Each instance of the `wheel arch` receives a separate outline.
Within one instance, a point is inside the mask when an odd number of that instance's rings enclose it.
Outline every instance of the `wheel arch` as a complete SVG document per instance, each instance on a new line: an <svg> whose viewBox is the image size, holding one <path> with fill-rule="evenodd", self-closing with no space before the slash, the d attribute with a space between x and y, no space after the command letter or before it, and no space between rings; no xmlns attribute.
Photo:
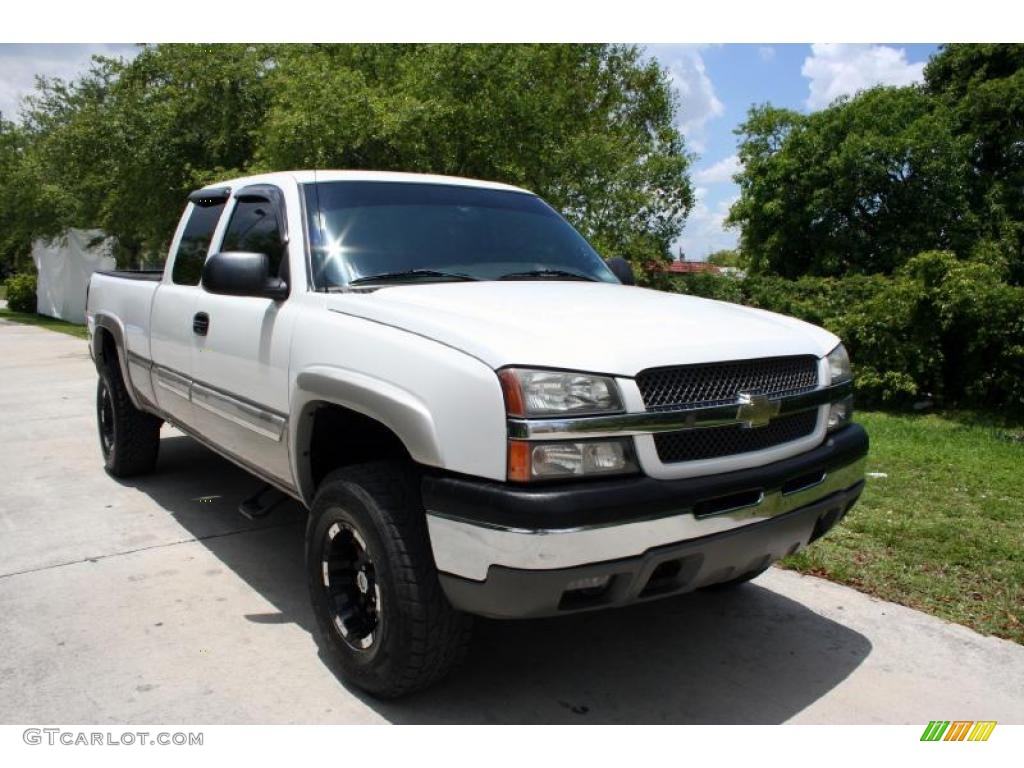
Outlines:
<svg viewBox="0 0 1024 768"><path fill-rule="evenodd" d="M104 365L116 362L130 399L135 408L142 410L142 405L129 374L124 329L119 319L108 313L100 312L95 314L94 319L95 329L90 342L92 357L97 369ZM114 359L110 359L112 354Z"/></svg>
<svg viewBox="0 0 1024 768"><path fill-rule="evenodd" d="M443 456L432 416L424 403L413 394L392 384L348 370L319 366L301 372L296 376L290 411L293 415L289 425L293 470L297 489L307 506L311 505L319 482L332 469L354 463L353 455L360 461L406 458L416 463L431 466L443 466ZM325 444L323 429L353 429L354 440L363 440L356 448L342 442ZM323 457L327 444L337 449L329 454L337 461Z"/></svg>

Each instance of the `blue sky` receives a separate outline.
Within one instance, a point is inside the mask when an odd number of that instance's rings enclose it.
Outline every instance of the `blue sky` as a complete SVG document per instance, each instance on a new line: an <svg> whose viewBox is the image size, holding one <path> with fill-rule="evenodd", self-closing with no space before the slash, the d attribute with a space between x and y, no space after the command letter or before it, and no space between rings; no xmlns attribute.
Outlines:
<svg viewBox="0 0 1024 768"><path fill-rule="evenodd" d="M721 224L738 191L730 177L735 170L736 137L732 130L743 121L750 105L767 102L807 112L822 108L835 98L878 84L902 85L920 80L923 65L938 46L914 44L770 45L737 44L717 45L656 45L645 46L670 71L681 102L679 125L687 139L688 148L699 157L690 171L698 197L676 249L681 248L688 259L703 259L713 251L734 246L738 235ZM18 100L31 90L36 74L72 79L87 67L91 54L132 56L135 46L96 44L68 45L30 44L0 44L0 113L9 118L16 117Z"/></svg>
<svg viewBox="0 0 1024 768"><path fill-rule="evenodd" d="M822 108L836 98L878 84L903 85L920 80L922 67L938 45L865 44L861 45L763 45L739 44L706 46L684 45L651 45L646 47L671 73L681 101L680 125L690 149L699 156L690 173L699 199L675 248L681 247L687 259L702 260L712 251L735 246L737 233L721 224L739 189L730 179L735 170L736 138L732 130L744 120L749 106L766 102L804 112Z"/></svg>

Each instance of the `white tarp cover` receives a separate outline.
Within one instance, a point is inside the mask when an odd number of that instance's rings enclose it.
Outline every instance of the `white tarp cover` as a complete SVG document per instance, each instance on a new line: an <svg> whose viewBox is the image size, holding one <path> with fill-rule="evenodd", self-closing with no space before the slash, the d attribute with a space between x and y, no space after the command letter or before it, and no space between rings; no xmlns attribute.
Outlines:
<svg viewBox="0 0 1024 768"><path fill-rule="evenodd" d="M84 325L86 290L90 277L94 271L115 269L116 263L112 255L112 241L99 230L69 229L64 235L48 241L37 240L33 243L32 256L38 273L37 294L37 313Z"/></svg>

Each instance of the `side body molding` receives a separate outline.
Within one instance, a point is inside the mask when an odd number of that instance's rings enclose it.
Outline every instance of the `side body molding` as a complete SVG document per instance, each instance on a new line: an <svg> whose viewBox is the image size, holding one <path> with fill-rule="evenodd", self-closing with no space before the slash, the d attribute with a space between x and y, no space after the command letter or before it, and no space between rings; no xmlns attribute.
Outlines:
<svg viewBox="0 0 1024 768"><path fill-rule="evenodd" d="M308 457L304 454L310 442L314 411L322 404L337 404L374 419L387 427L400 438L414 461L429 466L444 466L443 456L433 419L426 405L413 393L389 383L352 371L329 366L313 366L297 374L292 396L291 412L294 416L289 425L292 450L293 472L303 499L311 505L314 490Z"/></svg>

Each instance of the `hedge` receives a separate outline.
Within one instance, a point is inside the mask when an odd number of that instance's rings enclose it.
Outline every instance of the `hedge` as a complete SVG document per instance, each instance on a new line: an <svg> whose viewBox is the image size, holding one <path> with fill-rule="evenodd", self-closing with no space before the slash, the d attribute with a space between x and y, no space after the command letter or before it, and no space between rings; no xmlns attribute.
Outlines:
<svg viewBox="0 0 1024 768"><path fill-rule="evenodd" d="M35 274L29 273L11 275L5 282L6 294L9 309L17 312L36 313L37 307L37 279Z"/></svg>
<svg viewBox="0 0 1024 768"><path fill-rule="evenodd" d="M980 261L961 261L946 252L923 252L892 276L864 275L830 278L805 277L795 280L759 275L740 277L704 273L672 277L670 290L753 306L794 316L829 329L844 340L853 360L859 399L866 404L904 405L929 398L946 407L1000 409L1015 417L1024 416L1024 287L1006 284L998 267Z"/></svg>

